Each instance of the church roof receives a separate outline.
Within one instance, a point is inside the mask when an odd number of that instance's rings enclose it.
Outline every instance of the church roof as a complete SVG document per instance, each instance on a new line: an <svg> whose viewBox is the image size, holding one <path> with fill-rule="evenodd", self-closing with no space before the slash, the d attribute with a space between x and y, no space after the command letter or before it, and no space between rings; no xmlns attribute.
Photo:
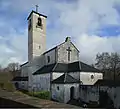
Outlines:
<svg viewBox="0 0 120 109"><path fill-rule="evenodd" d="M66 74L68 73L64 74L56 79L51 82L53 83L58 84L62 84L69 83L67 84L72 83L80 83L80 81L74 78L68 74Z"/></svg>
<svg viewBox="0 0 120 109"><path fill-rule="evenodd" d="M114 80L116 81L112 80L99 80L93 85L102 86L120 86L120 80Z"/></svg>
<svg viewBox="0 0 120 109"><path fill-rule="evenodd" d="M39 13L35 11L32 10L30 14L27 19L28 20L32 14L33 13L35 13L39 15L39 16L43 16L43 17L47 18L47 16Z"/></svg>
<svg viewBox="0 0 120 109"><path fill-rule="evenodd" d="M36 71L33 75L41 74L45 73L56 72L64 72L62 73L66 72L70 73L68 72L97 72L97 73L101 72L101 71L91 66L79 61L76 62L70 63L69 64L61 63L56 63L48 65L43 66L43 67Z"/></svg>
<svg viewBox="0 0 120 109"><path fill-rule="evenodd" d="M81 73L82 71L85 72L94 72L101 73L101 71L89 65L82 62L80 62L81 68Z"/></svg>
<svg viewBox="0 0 120 109"><path fill-rule="evenodd" d="M28 81L28 76L24 77L17 76L13 78L12 81Z"/></svg>

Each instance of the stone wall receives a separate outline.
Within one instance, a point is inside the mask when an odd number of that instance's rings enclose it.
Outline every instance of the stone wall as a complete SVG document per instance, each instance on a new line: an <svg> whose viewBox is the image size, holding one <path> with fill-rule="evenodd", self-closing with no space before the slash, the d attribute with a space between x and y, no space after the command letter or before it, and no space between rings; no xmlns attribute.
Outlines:
<svg viewBox="0 0 120 109"><path fill-rule="evenodd" d="M71 84L66 84L64 85L65 89L64 96L64 103L67 103L70 99L70 88L73 87L74 87L74 98L77 99L79 98L79 84L75 83Z"/></svg>
<svg viewBox="0 0 120 109"><path fill-rule="evenodd" d="M35 91L39 91L44 90L49 91L50 89L50 73L45 73L47 74L34 75L33 78L33 84L32 89Z"/></svg>
<svg viewBox="0 0 120 109"><path fill-rule="evenodd" d="M52 99L56 100L60 102L64 102L64 84L52 84Z"/></svg>
<svg viewBox="0 0 120 109"><path fill-rule="evenodd" d="M44 54L45 56L45 61L46 65L53 64L56 62L56 50L54 49L49 52ZM49 58L49 59L48 60L48 58Z"/></svg>
<svg viewBox="0 0 120 109"><path fill-rule="evenodd" d="M59 46L58 47L58 62L61 63L71 63L77 61L79 61L79 53L75 46L74 47L73 43L68 41L69 42L66 42L62 44ZM71 51L70 52L70 61L68 61L68 51L67 50L69 46Z"/></svg>

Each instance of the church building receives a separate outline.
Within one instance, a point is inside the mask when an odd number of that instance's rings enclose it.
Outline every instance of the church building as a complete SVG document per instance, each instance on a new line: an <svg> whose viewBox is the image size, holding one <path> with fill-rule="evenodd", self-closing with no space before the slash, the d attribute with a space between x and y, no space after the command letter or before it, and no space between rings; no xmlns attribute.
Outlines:
<svg viewBox="0 0 120 109"><path fill-rule="evenodd" d="M46 16L35 11L32 11L28 17L27 19L28 21L28 62L25 63L21 65L21 76L19 80L19 87L31 91L42 91L40 90L50 91L51 93L52 98L60 102L64 102L67 103L70 99L75 98L79 98L80 84L86 85L92 85L98 81L99 79L103 79L103 74L97 69L93 67L82 62L81 61L80 57L80 53L78 49L72 42L70 37L66 37L65 41L51 49L46 51L46 24L47 16ZM26 80L24 79L24 80L21 78L27 78Z"/></svg>

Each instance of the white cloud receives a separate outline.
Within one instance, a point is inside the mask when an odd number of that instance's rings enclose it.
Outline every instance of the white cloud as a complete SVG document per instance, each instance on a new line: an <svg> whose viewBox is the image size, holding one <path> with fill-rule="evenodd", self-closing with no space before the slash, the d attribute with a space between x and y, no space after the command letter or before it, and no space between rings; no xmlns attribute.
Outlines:
<svg viewBox="0 0 120 109"><path fill-rule="evenodd" d="M79 37L78 37L76 42L78 47L80 51L80 56L81 60L86 62L90 64L95 62L95 57L98 52L100 53L105 52L116 52L120 53L120 47L119 49L120 43L119 44L120 40L120 36L114 37L115 36L111 37L103 37L92 35L94 36L88 36L87 34L83 34Z"/></svg>
<svg viewBox="0 0 120 109"><path fill-rule="evenodd" d="M6 10L11 8L11 12L12 11L19 13L26 13L30 14L27 12L32 10L30 9L34 9L36 4L38 4L40 8L39 7L40 12L45 13L49 16L47 21L50 26L51 22L55 23L56 27L54 28L47 29L47 40L50 41L46 44L51 48L54 44L55 45L59 43L64 40L65 37L70 35L76 44L80 51L80 59L90 64L94 62L95 56L98 52L106 52L104 51L112 52L116 51L119 52L120 50L119 48L120 44L119 45L120 39L120 35L116 37L114 36L108 37L106 36L102 37L94 35L98 30L100 28L104 26L116 25L119 26L120 24L120 16L115 7L115 5L120 5L120 1L118 0L77 0L79 1L73 3L61 2L57 2L53 0L46 1L40 0L24 0L26 1L21 0L15 1L17 0L11 0L13 1L8 1L5 6ZM11 33L7 36L6 37L0 36L0 47L1 51L0 52L0 56L4 58L0 59L0 63L6 65L10 62L13 61L17 61L22 62L27 60L27 30L24 30L24 32L22 35L17 32L16 33L16 29L12 28L10 29ZM4 22L0 24L1 27L8 25ZM54 17L59 16L57 19L53 17L50 16L56 16ZM89 31L91 33L92 31L93 35L89 35ZM58 12L54 15L54 11ZM10 46L8 45L8 41L11 41L9 42ZM15 4L20 4L18 5L13 5Z"/></svg>

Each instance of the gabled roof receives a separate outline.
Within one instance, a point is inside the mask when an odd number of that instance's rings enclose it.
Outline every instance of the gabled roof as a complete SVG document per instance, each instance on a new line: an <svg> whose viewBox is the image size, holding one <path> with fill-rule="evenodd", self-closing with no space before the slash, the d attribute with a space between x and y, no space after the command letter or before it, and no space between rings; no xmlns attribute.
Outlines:
<svg viewBox="0 0 120 109"><path fill-rule="evenodd" d="M71 63L67 64L63 63L56 63L48 65L43 66L43 67L36 71L33 75L41 74L45 73L56 72L62 72L62 73L66 72L70 73L68 72L94 72L101 73L101 71L91 66L79 61L78 61Z"/></svg>
<svg viewBox="0 0 120 109"><path fill-rule="evenodd" d="M35 13L39 15L39 16L43 16L43 17L47 18L47 16L39 13L35 11L32 10L32 11L29 15L27 19L28 20L32 14L33 13Z"/></svg>
<svg viewBox="0 0 120 109"><path fill-rule="evenodd" d="M68 83L66 84L73 83L81 83L79 82L81 81L77 80L68 74L66 74L68 73L64 74L56 79L52 81L52 83L59 84L65 84Z"/></svg>
<svg viewBox="0 0 120 109"><path fill-rule="evenodd" d="M17 76L13 78L12 81L28 81L28 76L24 77Z"/></svg>

